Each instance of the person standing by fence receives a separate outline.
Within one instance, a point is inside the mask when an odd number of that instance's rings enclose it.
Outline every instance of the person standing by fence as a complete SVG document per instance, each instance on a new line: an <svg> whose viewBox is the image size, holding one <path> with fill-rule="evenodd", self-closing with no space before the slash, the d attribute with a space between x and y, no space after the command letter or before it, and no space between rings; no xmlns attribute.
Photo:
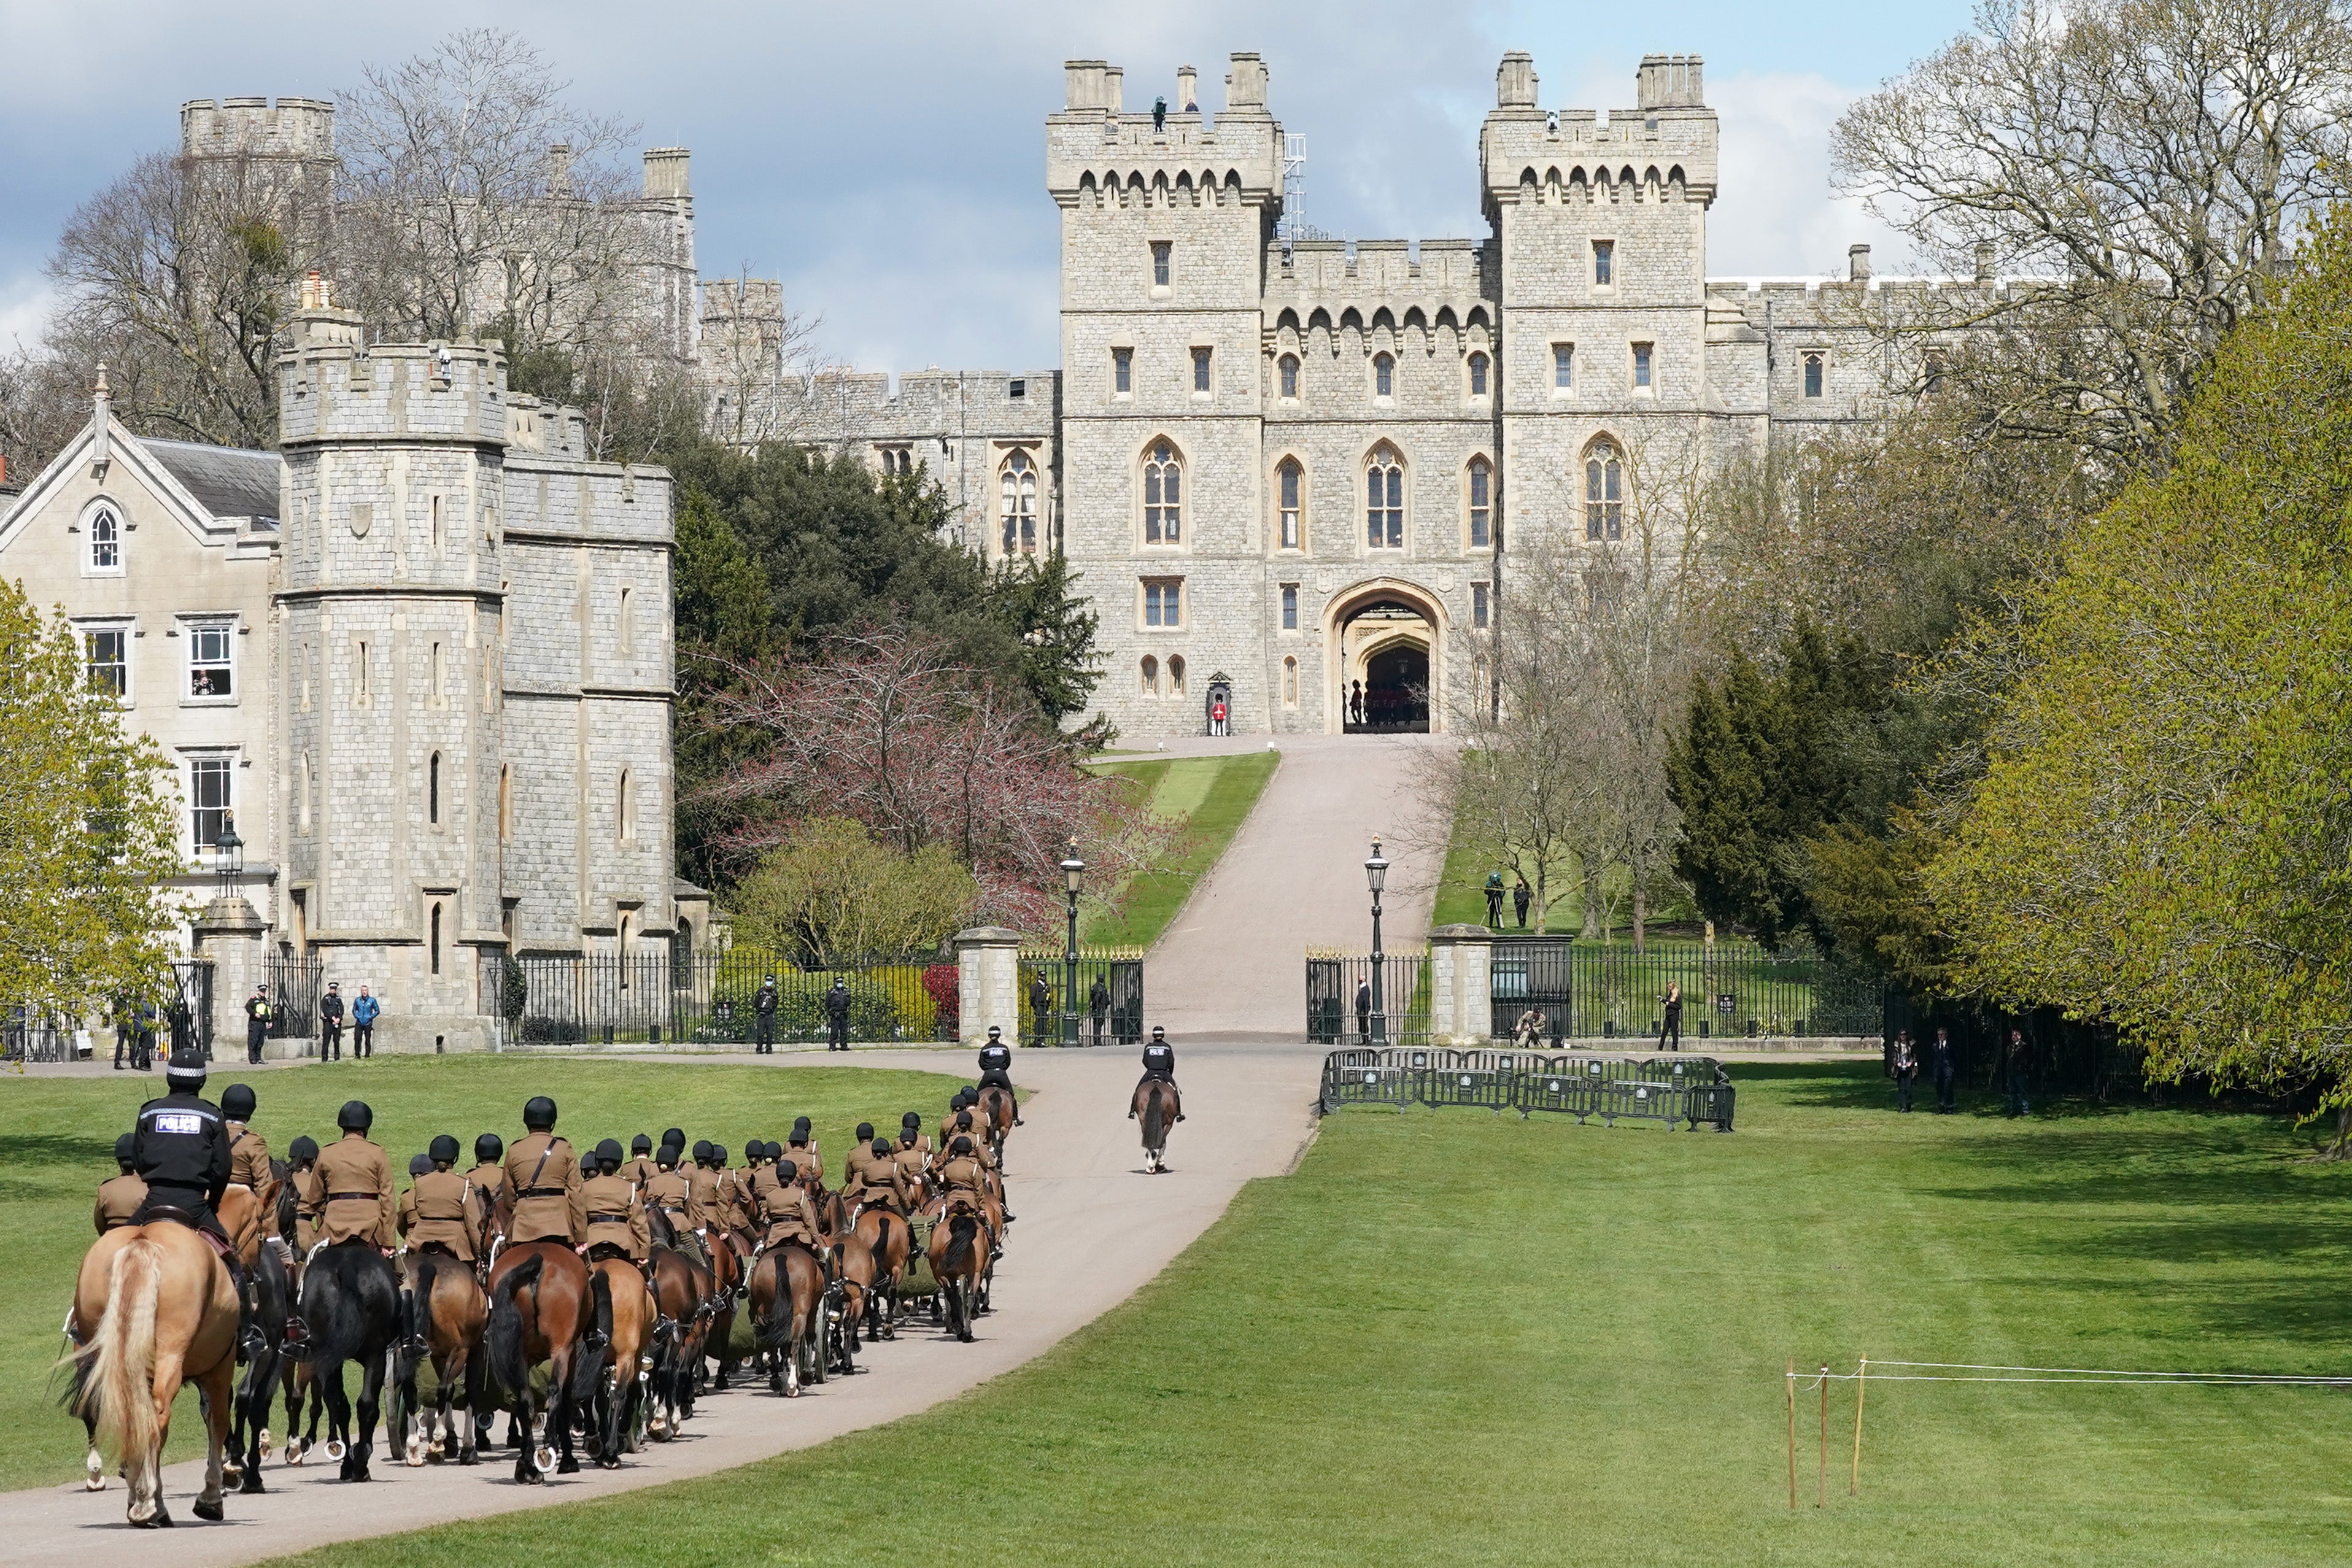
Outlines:
<svg viewBox="0 0 2352 1568"><path fill-rule="evenodd" d="M1355 999L1355 1009L1359 1042L1364 1044L1370 1043L1371 1029L1371 995L1369 980L1360 982Z"/></svg>
<svg viewBox="0 0 2352 1568"><path fill-rule="evenodd" d="M1092 1023L1093 1045L1098 1048L1104 1045L1111 1000L1110 993L1104 977L1098 974L1093 980L1088 995L1088 1009Z"/></svg>
<svg viewBox="0 0 2352 1568"><path fill-rule="evenodd" d="M2008 1077L2009 1114L2015 1118L2030 1114L2028 1097L2031 1049L2020 1029L2011 1027L2005 1054Z"/></svg>
<svg viewBox="0 0 2352 1568"><path fill-rule="evenodd" d="M1919 1071L1919 1061L1906 1030L1898 1030L1893 1044L1892 1071L1898 1091L1900 1113L1912 1112L1914 1085Z"/></svg>
<svg viewBox="0 0 2352 1568"><path fill-rule="evenodd" d="M1956 1052L1946 1028L1938 1026L1930 1051L1930 1063L1937 1096L1937 1113L1951 1113L1955 1108L1955 1085L1957 1074Z"/></svg>
<svg viewBox="0 0 2352 1568"><path fill-rule="evenodd" d="M244 1006L247 1020L247 1044L249 1065L261 1064L271 1014L267 985L259 985Z"/></svg>
<svg viewBox="0 0 2352 1568"><path fill-rule="evenodd" d="M319 1009L320 1030L320 1053L322 1060L340 1060L341 1037L345 1015L344 1004L339 991L339 983L331 982L320 1000Z"/></svg>
<svg viewBox="0 0 2352 1568"><path fill-rule="evenodd" d="M1663 1019L1659 1040L1659 1049L1679 1051L1680 1033L1683 1007L1683 998L1678 980L1670 980L1663 1003Z"/></svg>
<svg viewBox="0 0 2352 1568"><path fill-rule="evenodd" d="M373 1055L373 1031L380 1013L380 1004L372 995L368 987L362 984L352 1008L353 1029L352 1056L354 1060L365 1059Z"/></svg>
<svg viewBox="0 0 2352 1568"><path fill-rule="evenodd" d="M1516 878L1512 897L1517 928L1523 931L1527 928L1528 910L1532 900L1532 890L1522 874Z"/></svg>
<svg viewBox="0 0 2352 1568"><path fill-rule="evenodd" d="M1053 1018L1054 988L1047 978L1045 969L1041 967L1033 971L1028 989L1028 997L1033 1023L1033 1045L1043 1048L1047 1042L1049 1027Z"/></svg>
<svg viewBox="0 0 2352 1568"><path fill-rule="evenodd" d="M843 977L835 975L832 985L824 994L824 1004L828 1028L828 1050L845 1051L850 1049L851 997Z"/></svg>
<svg viewBox="0 0 2352 1568"><path fill-rule="evenodd" d="M755 1054L772 1054L774 1040L774 1021L779 1001L776 979L772 975L766 977L755 996L753 1002L755 1034Z"/></svg>
<svg viewBox="0 0 2352 1568"><path fill-rule="evenodd" d="M1501 913L1505 893L1505 886L1499 871L1491 872L1484 887L1486 905L1486 925L1491 928L1498 928L1501 924Z"/></svg>

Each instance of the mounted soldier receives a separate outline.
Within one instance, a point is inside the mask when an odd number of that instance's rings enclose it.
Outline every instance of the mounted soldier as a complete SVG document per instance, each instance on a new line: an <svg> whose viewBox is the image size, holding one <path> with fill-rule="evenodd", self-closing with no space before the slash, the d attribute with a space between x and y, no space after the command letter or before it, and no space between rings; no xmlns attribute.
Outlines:
<svg viewBox="0 0 2352 1568"><path fill-rule="evenodd" d="M803 1114L795 1118L786 1148L779 1157L788 1157L795 1164L801 1186L813 1191L823 1187L824 1167L821 1153L813 1135L811 1118Z"/></svg>
<svg viewBox="0 0 2352 1568"><path fill-rule="evenodd" d="M645 1184L652 1179L658 1167L654 1158L654 1145L650 1134L641 1133L634 1135L631 1145L631 1156L621 1167L620 1173L642 1195Z"/></svg>
<svg viewBox="0 0 2352 1568"><path fill-rule="evenodd" d="M361 1101L347 1102L337 1116L343 1136L320 1152L315 1169L326 1199L320 1226L324 1245L353 1243L373 1245L389 1259L396 1244L395 1205L390 1161L383 1149L367 1137L373 1120L372 1109Z"/></svg>
<svg viewBox="0 0 2352 1568"><path fill-rule="evenodd" d="M469 1264L478 1260L485 1245L485 1207L482 1196L469 1177L453 1169L461 1151L456 1137L444 1134L432 1139L424 1173L416 1174L404 1206L406 1217L399 1228L411 1250L432 1249Z"/></svg>
<svg viewBox="0 0 2352 1568"><path fill-rule="evenodd" d="M99 1190L93 1215L94 1227L99 1234L135 1222L137 1214L144 1203L147 1190L145 1181L137 1174L135 1154L136 1134L127 1133L119 1136L114 1150L120 1174L104 1181Z"/></svg>
<svg viewBox="0 0 2352 1568"><path fill-rule="evenodd" d="M523 1108L527 1134L509 1150L503 1166L508 1186L504 1197L503 1229L509 1246L541 1240L557 1240L576 1247L583 1240L585 1213L580 1196L582 1178L576 1155L569 1143L553 1133L558 1113L553 1100L535 1095Z"/></svg>
<svg viewBox="0 0 2352 1568"><path fill-rule="evenodd" d="M595 1174L583 1181L580 1193L583 1215L583 1254L592 1264L606 1257L624 1257L641 1266L650 1258L650 1228L635 1186L627 1179L621 1147L616 1139L603 1139L594 1152Z"/></svg>
<svg viewBox="0 0 2352 1568"><path fill-rule="evenodd" d="M677 1144L665 1143L656 1155L656 1173L643 1187L642 1200L648 1210L658 1210L667 1218L678 1248L708 1267L706 1245L707 1217L694 1177L677 1169L683 1153Z"/></svg>
<svg viewBox="0 0 2352 1568"><path fill-rule="evenodd" d="M266 1139L247 1124L257 1107L256 1092L248 1086L238 1082L224 1091L221 1105L231 1142L231 1184L243 1185L258 1196L267 1190L273 1178L270 1157Z"/></svg>

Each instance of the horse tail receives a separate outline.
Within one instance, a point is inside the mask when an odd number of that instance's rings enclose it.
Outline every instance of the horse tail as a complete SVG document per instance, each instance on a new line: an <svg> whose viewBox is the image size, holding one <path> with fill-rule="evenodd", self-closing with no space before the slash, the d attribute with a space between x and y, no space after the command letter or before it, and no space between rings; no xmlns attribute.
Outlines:
<svg viewBox="0 0 2352 1568"><path fill-rule="evenodd" d="M944 1270L950 1276L960 1274L968 1263L971 1254L978 1229L978 1219L968 1214L959 1212L950 1222L950 1239L943 1259Z"/></svg>
<svg viewBox="0 0 2352 1568"><path fill-rule="evenodd" d="M774 1259L775 1284L767 1317L756 1325L755 1341L758 1348L764 1352L782 1348L790 1342L794 1313L787 1252L777 1247L767 1255Z"/></svg>
<svg viewBox="0 0 2352 1568"><path fill-rule="evenodd" d="M600 1342L609 1347L612 1342L614 1310L609 1276L601 1269L591 1271L591 1322ZM601 1354L580 1354L575 1351L570 1379L570 1397L576 1403L583 1404L593 1397L604 1367L604 1356ZM616 1359L614 1364L616 1385L624 1385L635 1375L635 1366L621 1367Z"/></svg>
<svg viewBox="0 0 2352 1568"><path fill-rule="evenodd" d="M1159 1085L1155 1083L1147 1090L1145 1108L1142 1118L1142 1140L1146 1148L1156 1150L1162 1146L1167 1124L1163 1095Z"/></svg>
<svg viewBox="0 0 2352 1568"><path fill-rule="evenodd" d="M161 1430L152 1385L163 1251L156 1242L142 1238L126 1245L111 1262L106 1311L93 1348L79 1413L94 1421L101 1448L117 1457L135 1491L149 1465L156 1459Z"/></svg>
<svg viewBox="0 0 2352 1568"><path fill-rule="evenodd" d="M888 1256L890 1246L892 1214L886 1208L876 1209L877 1216L877 1238L873 1251L877 1281L889 1271Z"/></svg>
<svg viewBox="0 0 2352 1568"><path fill-rule="evenodd" d="M490 1373L506 1390L519 1396L528 1392L530 1369L524 1353L524 1332L520 1311L515 1300L516 1292L538 1284L544 1266L543 1257L529 1256L501 1277L494 1287L485 1334L485 1350Z"/></svg>

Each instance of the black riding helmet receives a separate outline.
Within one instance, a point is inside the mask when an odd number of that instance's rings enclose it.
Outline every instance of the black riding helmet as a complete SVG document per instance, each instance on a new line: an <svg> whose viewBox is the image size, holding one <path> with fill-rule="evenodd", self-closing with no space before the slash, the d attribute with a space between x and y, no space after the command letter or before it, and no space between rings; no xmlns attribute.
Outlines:
<svg viewBox="0 0 2352 1568"><path fill-rule="evenodd" d="M796 1163L789 1158L779 1158L774 1168L779 1180L788 1184L797 1177L798 1170Z"/></svg>
<svg viewBox="0 0 2352 1568"><path fill-rule="evenodd" d="M961 1131L971 1131L975 1125L971 1110L967 1108L957 1112L955 1119L955 1126Z"/></svg>
<svg viewBox="0 0 2352 1568"><path fill-rule="evenodd" d="M657 1166L666 1170L674 1168L677 1164L681 1155L681 1150L677 1144L665 1143L654 1155Z"/></svg>
<svg viewBox="0 0 2352 1568"><path fill-rule="evenodd" d="M887 1160L893 1154L892 1146L887 1139L877 1137L873 1140L871 1147L873 1155L877 1158Z"/></svg>
<svg viewBox="0 0 2352 1568"><path fill-rule="evenodd" d="M114 1154L119 1165L127 1172L134 1165L136 1134L126 1133L120 1135L115 1144Z"/></svg>
<svg viewBox="0 0 2352 1568"><path fill-rule="evenodd" d="M714 1146L708 1139L697 1141L692 1149L693 1157L698 1162L707 1162L712 1158Z"/></svg>
<svg viewBox="0 0 2352 1568"><path fill-rule="evenodd" d="M681 1128L672 1127L666 1130L662 1136L662 1143L668 1145L675 1145L682 1149L686 1146L686 1134Z"/></svg>
<svg viewBox="0 0 2352 1568"><path fill-rule="evenodd" d="M297 1135L289 1145L289 1159L295 1166L299 1166L316 1159L320 1151L317 1142L308 1135Z"/></svg>
<svg viewBox="0 0 2352 1568"><path fill-rule="evenodd" d="M430 1159L434 1162L453 1164L460 1155L460 1145L453 1135L444 1134L434 1136L428 1146Z"/></svg>
<svg viewBox="0 0 2352 1568"><path fill-rule="evenodd" d="M546 1096L535 1096L527 1102L523 1109L522 1116L527 1128L533 1132L551 1130L556 1123L558 1113L555 1103Z"/></svg>
<svg viewBox="0 0 2352 1568"><path fill-rule="evenodd" d="M495 1134L486 1133L478 1136L474 1145L475 1157L479 1163L489 1164L497 1163L503 1158L503 1141Z"/></svg>
<svg viewBox="0 0 2352 1568"><path fill-rule="evenodd" d="M856 1140L861 1143L870 1143L875 1135L873 1124L869 1122L860 1122L856 1130Z"/></svg>
<svg viewBox="0 0 2352 1568"><path fill-rule="evenodd" d="M228 1119L237 1121L249 1121L257 1105L255 1092L247 1084L237 1083L229 1086L222 1094L220 1104L224 1115Z"/></svg>
<svg viewBox="0 0 2352 1568"><path fill-rule="evenodd" d="M793 1125L793 1138L797 1139L804 1138L810 1134L812 1128L812 1119L806 1115L796 1116Z"/></svg>
<svg viewBox="0 0 2352 1568"><path fill-rule="evenodd" d="M974 1146L972 1141L969 1136L960 1135L954 1139L950 1151L951 1155L967 1155L974 1154Z"/></svg>
<svg viewBox="0 0 2352 1568"><path fill-rule="evenodd" d="M650 1134L640 1133L633 1136L630 1150L632 1155L651 1154L654 1146Z"/></svg>
<svg viewBox="0 0 2352 1568"><path fill-rule="evenodd" d="M714 1166L724 1167L728 1159L728 1152L725 1146L713 1144L711 1147L711 1160Z"/></svg>
<svg viewBox="0 0 2352 1568"><path fill-rule="evenodd" d="M910 1111L903 1113L901 1120L901 1127L912 1131L919 1131L921 1124L921 1116L918 1112Z"/></svg>
<svg viewBox="0 0 2352 1568"><path fill-rule="evenodd" d="M433 1172L435 1163L432 1155L420 1153L413 1157L409 1163L408 1174L413 1178Z"/></svg>
<svg viewBox="0 0 2352 1568"><path fill-rule="evenodd" d="M605 1138L599 1143L595 1150L595 1157L602 1169L608 1173L615 1169L623 1163L624 1157L621 1146L616 1139Z"/></svg>
<svg viewBox="0 0 2352 1568"><path fill-rule="evenodd" d="M365 1103L354 1100L344 1104L338 1113L337 1126L344 1132L357 1131L364 1134L372 1127L373 1111Z"/></svg>

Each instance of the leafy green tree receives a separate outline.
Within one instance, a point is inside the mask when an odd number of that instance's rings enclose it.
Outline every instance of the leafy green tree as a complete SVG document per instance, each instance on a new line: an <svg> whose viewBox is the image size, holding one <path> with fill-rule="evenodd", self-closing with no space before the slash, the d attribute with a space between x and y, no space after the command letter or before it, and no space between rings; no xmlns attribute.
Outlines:
<svg viewBox="0 0 2352 1568"><path fill-rule="evenodd" d="M821 967L866 954L890 954L931 949L959 927L978 899L978 883L948 845L932 842L908 852L879 838L854 818L825 816L805 819L744 879L734 897L737 936L751 946L787 953L804 967Z"/></svg>
<svg viewBox="0 0 2352 1568"><path fill-rule="evenodd" d="M178 912L168 894L169 881L184 869L177 847L177 817L169 766L152 738L126 731L110 691L91 688L77 631L60 616L47 624L20 586L0 578L0 658L10 676L0 687L0 755L7 758L8 786L0 791L0 881L9 889L10 913L0 924L0 1008L77 1018L109 999L167 999L171 936Z"/></svg>
<svg viewBox="0 0 2352 1568"><path fill-rule="evenodd" d="M2138 480L2080 535L2011 640L2017 674L1988 729L1984 778L1923 880L1937 915L1958 939L1960 982L1999 998L2107 1019L2148 1048L2151 1072L2282 1092L2312 1086L2352 1131L2352 237L2340 210L2316 231L2276 313L2238 329L2189 411L2169 467Z"/></svg>

